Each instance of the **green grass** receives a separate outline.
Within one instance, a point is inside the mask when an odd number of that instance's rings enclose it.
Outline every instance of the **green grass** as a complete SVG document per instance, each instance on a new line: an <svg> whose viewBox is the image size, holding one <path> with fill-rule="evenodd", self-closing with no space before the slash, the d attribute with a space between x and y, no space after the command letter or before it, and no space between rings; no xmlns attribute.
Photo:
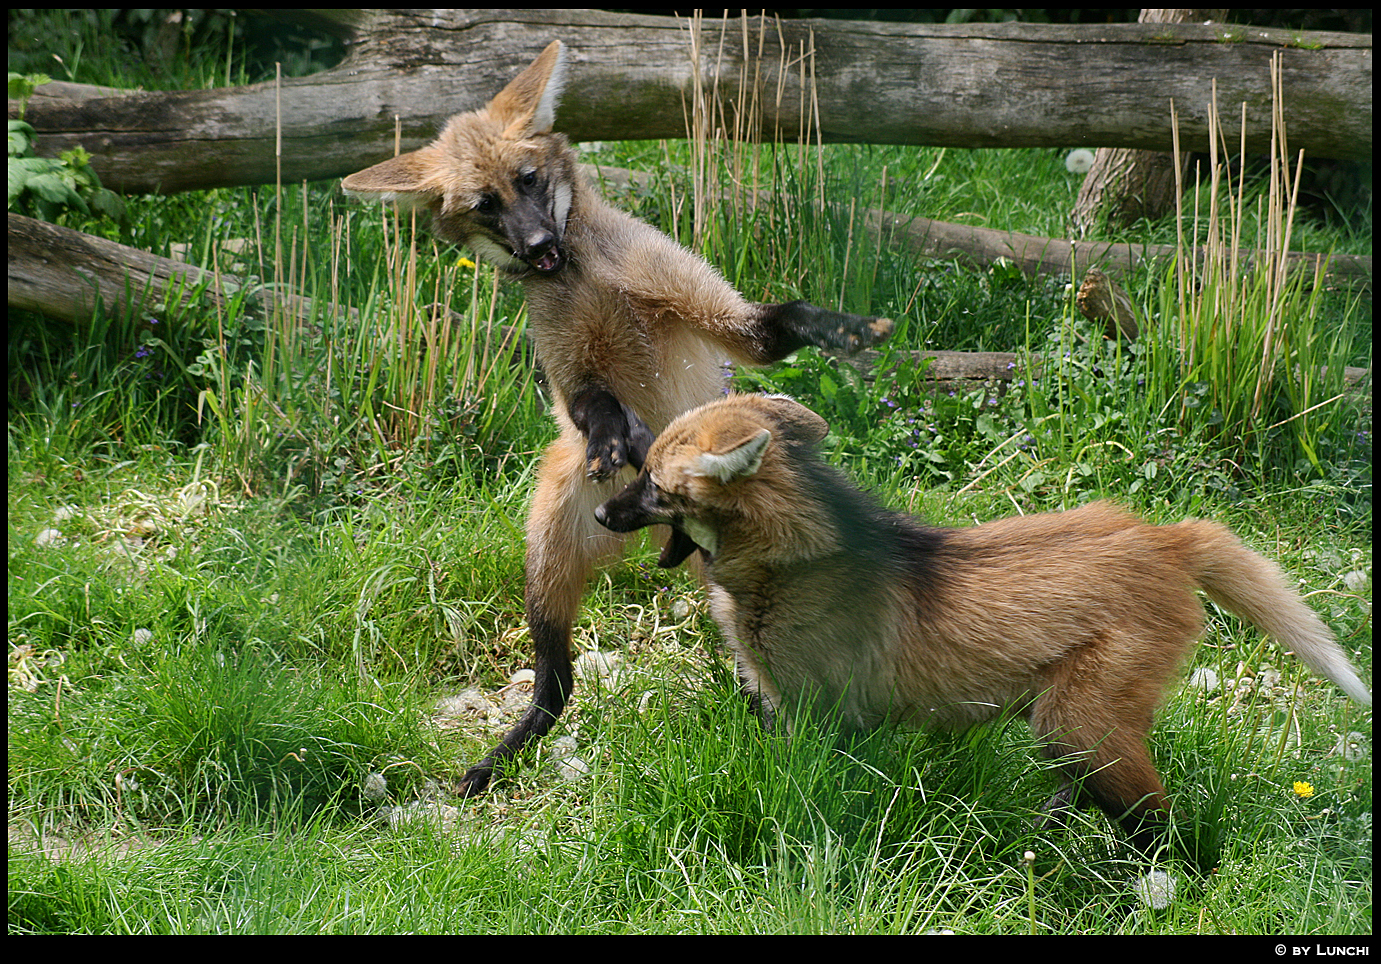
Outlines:
<svg viewBox="0 0 1381 964"><path fill-rule="evenodd" d="M739 697L699 591L687 574L657 571L647 543L591 583L576 643L623 656L620 673L598 687L584 681L553 733L488 797L459 802L445 788L491 745L492 735L442 717L436 701L470 687L495 690L531 658L522 619L522 526L537 454L553 433L539 383L486 335L491 324L523 325L521 294L374 210L344 204L334 183L131 200L128 228L67 215L68 223L164 254L187 243L194 261L354 309L298 321L257 311L254 288L226 312L153 305L82 328L12 316L9 372L9 924L11 933L1231 933L1370 934L1372 896L1370 718L1242 623L1215 611L1190 669L1212 669L1219 687L1173 689L1153 734L1153 754L1177 808L1176 830L1218 857L1209 875L1172 862L1179 889L1167 908L1151 910L1134 893L1139 871L1102 815L1080 813L1067 831L1035 831L1037 811L1056 785L1021 721L1000 721L957 735L885 731L842 743L826 732L767 737ZM837 201L1058 236L1078 186L1058 150L976 151L837 146L801 156L794 146L757 152L761 183L784 196L771 206L706 203L695 235L688 144L604 144L599 162L656 172L656 187L627 206L705 251L751 298L799 298L897 317L900 325L876 382L807 350L768 371L738 372L739 387L790 392L831 421L827 455L888 502L950 525L1116 497L1157 523L1212 515L1284 565L1368 678L1371 659L1370 386L1300 416L1338 391L1314 382L1314 361L1370 365L1370 294L1306 285L1282 300L1285 331L1309 336L1276 364L1262 419L1230 409L1259 367L1185 374L1181 320L1199 311L1163 266L1127 279L1130 296L1155 324L1136 345L1105 343L1073 308L1065 279L1028 279L1000 265L980 272L875 247ZM932 394L898 349L1018 350L1048 359L1041 376ZM97 47L76 20L77 46L62 55L78 81L177 86ZM1370 253L1370 211L1363 224L1332 228L1297 214L1295 247ZM206 48L180 84L256 80L241 50ZM567 781L551 751L573 742L588 776ZM1129 231L1129 238L1174 242L1174 219ZM1245 298L1233 321L1260 333L1262 302ZM752 162L715 147L712 171ZM1200 325L1198 351L1228 349ZM1185 230L1203 241L1206 203ZM1244 203L1244 233L1261 219Z"/></svg>

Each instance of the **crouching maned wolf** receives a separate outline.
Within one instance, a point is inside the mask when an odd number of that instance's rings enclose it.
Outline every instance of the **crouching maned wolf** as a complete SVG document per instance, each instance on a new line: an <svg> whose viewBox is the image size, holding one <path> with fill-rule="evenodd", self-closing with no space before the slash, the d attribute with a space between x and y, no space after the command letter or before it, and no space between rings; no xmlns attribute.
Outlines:
<svg viewBox="0 0 1381 964"><path fill-rule="evenodd" d="M595 524L592 510L632 476L656 433L682 412L724 394L726 361L768 364L809 343L855 351L890 335L892 321L829 311L805 303L763 304L748 302L710 266L657 230L607 205L577 173L575 151L552 127L565 73L565 49L557 40L482 109L454 116L434 143L346 177L341 186L352 195L367 195L431 211L434 231L445 239L467 245L524 285L537 355L551 389L560 436L545 452L527 525L526 612L536 654L534 697L530 708L493 751L464 775L457 790L466 796L485 790L495 768L529 739L547 732L572 693L570 630L594 563L617 553L627 540Z"/></svg>
<svg viewBox="0 0 1381 964"><path fill-rule="evenodd" d="M840 713L845 727L862 730L887 722L963 727L1009 709L1024 714L1068 781L1048 806L1053 815L1082 801L1096 804L1129 833L1135 846L1149 854L1168 815L1166 796L1145 744L1159 698L1201 631L1203 611L1194 589L1261 628L1365 707L1372 699L1327 628L1289 587L1275 564L1247 549L1225 527L1203 520L1153 527L1103 502L1066 512L1017 517L961 529L931 528L875 502L814 455L813 447L828 431L822 418L788 398L743 395L717 401L680 416L656 439L636 480L595 510L598 521L620 533L661 522L676 527L659 564L673 566L699 547L713 615L732 649L741 680L766 714L812 708Z"/></svg>

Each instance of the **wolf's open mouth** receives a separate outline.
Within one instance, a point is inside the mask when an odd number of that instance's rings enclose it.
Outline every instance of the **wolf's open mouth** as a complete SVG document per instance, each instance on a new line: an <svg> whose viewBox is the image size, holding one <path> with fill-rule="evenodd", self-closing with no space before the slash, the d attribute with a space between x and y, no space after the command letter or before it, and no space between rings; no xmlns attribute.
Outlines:
<svg viewBox="0 0 1381 964"><path fill-rule="evenodd" d="M529 264L536 270L542 273L552 273L558 270L563 264L565 259L559 247L554 246L539 255L528 260Z"/></svg>

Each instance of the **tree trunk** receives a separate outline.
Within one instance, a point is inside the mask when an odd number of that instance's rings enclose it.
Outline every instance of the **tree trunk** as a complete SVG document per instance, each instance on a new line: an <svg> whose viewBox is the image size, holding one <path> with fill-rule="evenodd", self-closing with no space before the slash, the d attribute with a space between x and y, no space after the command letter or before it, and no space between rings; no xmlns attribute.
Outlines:
<svg viewBox="0 0 1381 964"><path fill-rule="evenodd" d="M1082 185L1070 217L1071 236L1082 237L1098 232L1100 221L1118 227L1128 227L1141 218L1156 220L1175 208L1175 159L1173 153L1119 148L1099 148ZM1182 162L1187 164L1189 155L1185 154Z"/></svg>
<svg viewBox="0 0 1381 964"><path fill-rule="evenodd" d="M725 106L746 102L751 84L758 83L759 123L747 136L793 142L804 135L826 141L993 147L1088 145L1167 150L1171 142L1169 102L1175 100L1185 150L1207 149L1206 108L1213 79L1228 123L1237 123L1236 104L1248 103L1248 149L1265 151L1270 140L1270 54L1282 52L1290 144L1316 157L1371 158L1371 36L1201 24L1047 25L1031 24L931 25L747 18L702 26L698 72ZM342 65L311 77L238 88L172 92L117 91L57 83L38 88L25 117L39 132L38 149L51 156L81 143L107 187L132 193L340 177L394 154L395 118L401 119L401 149L412 150L432 139L449 115L483 105L554 37L567 41L574 59L557 126L574 140L682 137L693 82L686 20L581 10L315 10L311 19L348 37L354 49ZM281 174L276 139L281 114Z"/></svg>
<svg viewBox="0 0 1381 964"><path fill-rule="evenodd" d="M1176 159L1172 153L1124 148L1098 147L1093 163L1083 182L1070 219L1071 234L1075 237L1083 237L1095 232L1101 220L1125 228L1141 218L1156 220L1175 208ZM1201 23L1226 19L1227 9L1143 8L1138 19L1142 23ZM1182 162L1188 164L1187 153Z"/></svg>

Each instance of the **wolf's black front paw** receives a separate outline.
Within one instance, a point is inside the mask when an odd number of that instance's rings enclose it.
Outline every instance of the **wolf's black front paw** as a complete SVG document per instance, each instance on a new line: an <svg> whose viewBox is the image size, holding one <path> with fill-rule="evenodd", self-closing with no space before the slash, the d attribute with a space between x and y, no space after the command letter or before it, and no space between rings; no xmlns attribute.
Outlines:
<svg viewBox="0 0 1381 964"><path fill-rule="evenodd" d="M587 439L587 477L600 480L610 478L628 464L640 470L654 438L653 433L637 414L604 389L588 389L575 397L568 408L572 421Z"/></svg>
<svg viewBox="0 0 1381 964"><path fill-rule="evenodd" d="M590 437L587 446L587 477L593 480L602 480L612 477L628 462L626 442L618 436L611 435L602 437Z"/></svg>
<svg viewBox="0 0 1381 964"><path fill-rule="evenodd" d="M895 326L891 319L869 317L833 311L801 300L773 306L778 324L787 337L786 341L801 345L812 344L824 348L852 353L879 343L890 336Z"/></svg>

